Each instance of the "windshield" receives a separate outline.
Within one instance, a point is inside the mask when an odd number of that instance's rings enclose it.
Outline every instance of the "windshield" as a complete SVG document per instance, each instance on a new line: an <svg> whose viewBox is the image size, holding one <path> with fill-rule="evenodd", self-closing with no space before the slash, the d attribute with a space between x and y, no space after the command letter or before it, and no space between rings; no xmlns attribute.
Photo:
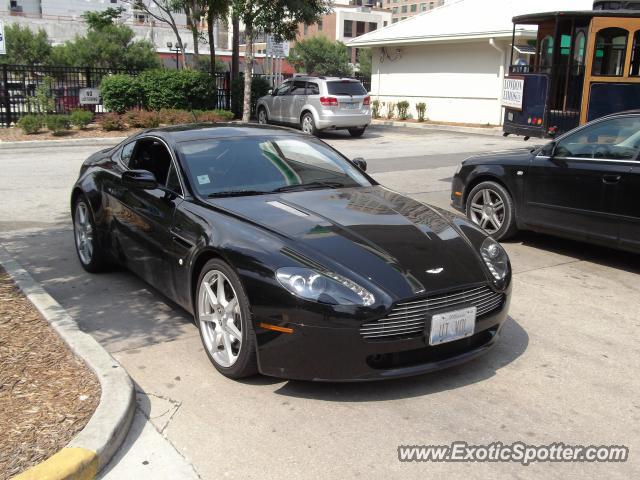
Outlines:
<svg viewBox="0 0 640 480"><path fill-rule="evenodd" d="M372 185L361 172L329 147L317 140L287 136L249 136L184 142L179 145L191 183L201 196L223 196L227 194L257 194L318 188L336 188Z"/></svg>
<svg viewBox="0 0 640 480"><path fill-rule="evenodd" d="M340 81L328 81L327 84L328 93L332 95L341 95L360 96L365 95L368 93L360 82L351 81L347 80L342 80Z"/></svg>

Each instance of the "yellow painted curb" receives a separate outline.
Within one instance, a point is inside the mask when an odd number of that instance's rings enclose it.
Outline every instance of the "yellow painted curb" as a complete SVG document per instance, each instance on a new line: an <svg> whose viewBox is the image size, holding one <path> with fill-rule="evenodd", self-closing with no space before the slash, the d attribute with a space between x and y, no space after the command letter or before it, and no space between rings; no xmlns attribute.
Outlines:
<svg viewBox="0 0 640 480"><path fill-rule="evenodd" d="M95 452L83 448L73 447L68 448L64 448L43 462L12 478L12 480L87 480L95 478L98 471L98 458Z"/></svg>

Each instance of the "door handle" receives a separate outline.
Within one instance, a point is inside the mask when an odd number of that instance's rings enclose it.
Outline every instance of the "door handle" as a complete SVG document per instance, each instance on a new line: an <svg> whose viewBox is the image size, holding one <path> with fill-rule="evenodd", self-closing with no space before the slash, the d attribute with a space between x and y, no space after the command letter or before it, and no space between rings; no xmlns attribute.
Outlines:
<svg viewBox="0 0 640 480"><path fill-rule="evenodd" d="M621 175L604 175L602 178L603 183L608 184L615 184L619 182L621 178Z"/></svg>

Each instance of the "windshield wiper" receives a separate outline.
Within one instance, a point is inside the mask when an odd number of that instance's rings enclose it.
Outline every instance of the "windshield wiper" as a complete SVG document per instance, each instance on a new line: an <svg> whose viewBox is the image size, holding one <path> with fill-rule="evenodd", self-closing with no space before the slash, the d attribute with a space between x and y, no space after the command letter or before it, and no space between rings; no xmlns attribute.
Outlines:
<svg viewBox="0 0 640 480"><path fill-rule="evenodd" d="M333 189L338 188L345 187L345 185L339 182L326 182L315 181L311 182L292 185L288 185L277 188L272 192L284 192L298 190L329 188Z"/></svg>
<svg viewBox="0 0 640 480"><path fill-rule="evenodd" d="M257 190L230 190L228 191L223 191L211 193L206 196L209 198L224 197L243 196L262 195L267 194L272 192Z"/></svg>

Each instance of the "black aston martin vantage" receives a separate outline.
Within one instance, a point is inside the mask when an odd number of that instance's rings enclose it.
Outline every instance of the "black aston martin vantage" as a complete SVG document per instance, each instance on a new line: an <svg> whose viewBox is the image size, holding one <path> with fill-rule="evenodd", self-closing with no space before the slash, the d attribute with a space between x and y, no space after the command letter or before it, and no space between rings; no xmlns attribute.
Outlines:
<svg viewBox="0 0 640 480"><path fill-rule="evenodd" d="M98 152L85 161L70 197L76 249L83 268L96 273L111 263L121 263L193 315L208 357L221 374L234 378L260 373L284 378L341 381L382 379L424 373L472 359L495 344L507 315L511 286L510 262L503 248L469 220L410 199L382 186L365 173L366 163L361 159L349 160L319 139L284 128L231 124L198 124L144 131L109 149Z"/></svg>

